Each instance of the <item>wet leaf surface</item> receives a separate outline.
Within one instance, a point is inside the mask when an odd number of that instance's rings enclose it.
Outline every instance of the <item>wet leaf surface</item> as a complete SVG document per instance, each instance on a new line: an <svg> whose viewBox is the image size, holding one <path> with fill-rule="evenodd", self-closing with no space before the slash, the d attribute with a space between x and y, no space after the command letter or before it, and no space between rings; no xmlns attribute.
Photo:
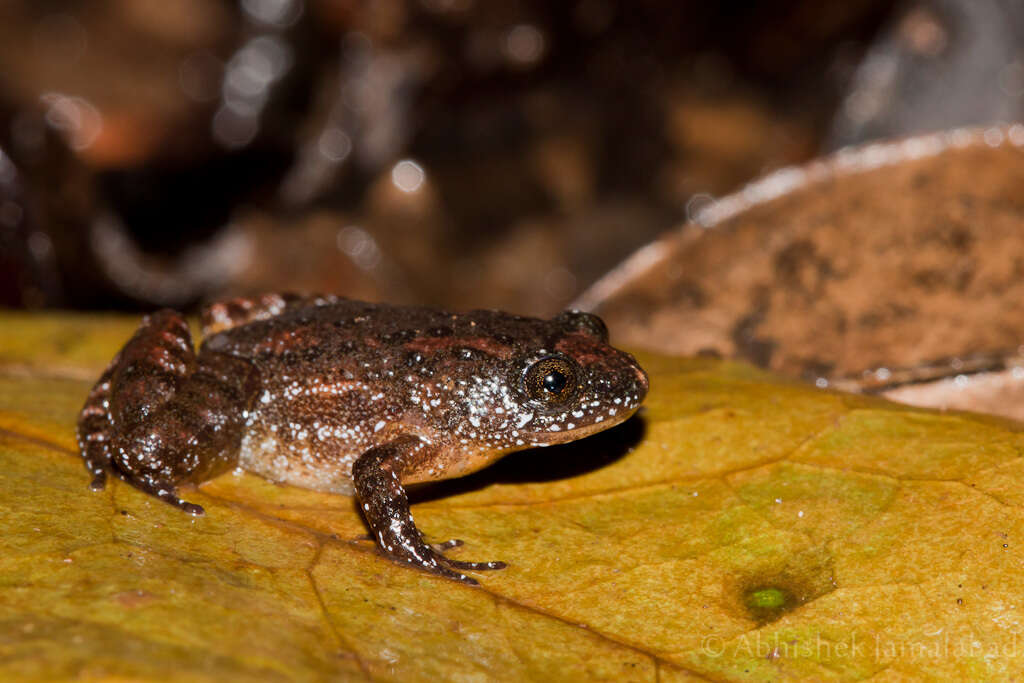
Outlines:
<svg viewBox="0 0 1024 683"><path fill-rule="evenodd" d="M971 415L924 412L866 398L816 391L735 363L643 356L653 387L641 417L576 445L518 453L472 476L415 491L414 515L431 540L464 539L454 558L508 561L507 570L479 575L481 587L470 587L393 565L376 554L351 499L275 485L252 475L226 475L186 493L209 513L195 520L118 482L94 494L74 450L72 423L90 382L134 327L135 319L2 314L0 329L0 678L178 678L208 680L371 678L389 680L719 679L961 677L1001 679L1022 675L1021 658L1024 438L1015 424Z"/></svg>

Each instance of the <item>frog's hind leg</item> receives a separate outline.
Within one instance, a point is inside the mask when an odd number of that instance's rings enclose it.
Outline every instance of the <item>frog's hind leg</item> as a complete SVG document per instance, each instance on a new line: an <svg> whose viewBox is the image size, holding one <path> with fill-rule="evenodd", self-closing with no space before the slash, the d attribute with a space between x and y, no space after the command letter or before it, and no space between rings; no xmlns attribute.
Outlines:
<svg viewBox="0 0 1024 683"><path fill-rule="evenodd" d="M93 477L93 489L103 488L107 472L112 472L131 485L191 513L202 514L202 507L181 500L174 492L178 484L208 477L229 465L244 425L244 412L255 390L253 369L247 361L210 353L197 358L187 324L179 313L165 309L145 318L132 339L124 346L90 394L80 414L78 434L83 460Z"/></svg>
<svg viewBox="0 0 1024 683"><path fill-rule="evenodd" d="M124 426L135 423L171 399L180 384L192 371L195 365L195 356L188 327L179 314L169 310L164 310L144 318L135 334L114 358L90 392L79 414L77 426L77 439L84 465L93 476L91 488L98 491L104 489L109 471L118 473L115 461L116 446L123 440Z"/></svg>
<svg viewBox="0 0 1024 683"><path fill-rule="evenodd" d="M322 305L338 301L337 297L330 295L302 295L290 293L271 293L255 297L241 297L213 303L202 310L201 316L202 332L205 337L251 322L271 318L293 308Z"/></svg>
<svg viewBox="0 0 1024 683"><path fill-rule="evenodd" d="M93 476L91 486L92 490L102 490L105 486L107 475L113 468L113 444L124 423L132 422L167 400L195 364L189 329L182 318L173 311L165 310L144 318L135 334L115 356L89 394L78 418L77 439L84 465Z"/></svg>
<svg viewBox="0 0 1024 683"><path fill-rule="evenodd" d="M112 446L112 459L116 472L128 483L192 514L204 514L201 506L183 501L174 492L181 483L199 483L231 469L237 464L238 451L248 412L258 391L258 373L247 360L204 350L194 361L195 369L184 378L174 394L142 419L126 427Z"/></svg>

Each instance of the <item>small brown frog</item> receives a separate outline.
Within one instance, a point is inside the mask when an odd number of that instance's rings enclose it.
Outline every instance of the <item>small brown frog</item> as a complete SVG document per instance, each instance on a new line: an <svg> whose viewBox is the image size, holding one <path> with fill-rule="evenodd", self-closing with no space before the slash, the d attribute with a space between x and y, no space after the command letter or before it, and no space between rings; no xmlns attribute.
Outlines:
<svg viewBox="0 0 1024 683"><path fill-rule="evenodd" d="M504 568L502 562L463 562L445 558L442 551L458 544L427 545L413 521L403 485L452 478L473 472L512 451L576 440L624 421L635 412L647 393L648 378L633 357L608 345L606 327L597 316L571 310L546 321L495 311L452 312L360 302L331 296L269 295L214 304L202 313L204 341L196 354L187 324L179 313L165 309L145 318L133 338L117 354L90 393L78 420L78 443L95 491L104 488L108 471L136 487L190 513L203 514L201 506L179 499L175 488L182 483L198 483L237 467L295 486L355 495L381 552L396 561L469 583L477 583L463 571Z"/></svg>

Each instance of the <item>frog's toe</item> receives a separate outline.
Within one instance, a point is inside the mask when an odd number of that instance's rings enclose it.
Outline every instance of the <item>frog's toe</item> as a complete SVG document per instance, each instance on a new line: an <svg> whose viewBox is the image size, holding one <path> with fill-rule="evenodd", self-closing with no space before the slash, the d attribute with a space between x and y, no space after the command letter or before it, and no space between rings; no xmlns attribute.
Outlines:
<svg viewBox="0 0 1024 683"><path fill-rule="evenodd" d="M196 517L205 515L205 509L200 505L185 501L179 498L171 491L165 493L159 490L155 495L162 500L169 503L174 506L191 515Z"/></svg>
<svg viewBox="0 0 1024 683"><path fill-rule="evenodd" d="M187 513L193 516L201 516L205 515L205 509L200 505L184 501L180 501L180 508Z"/></svg>
<svg viewBox="0 0 1024 683"><path fill-rule="evenodd" d="M459 539L450 539L444 542L435 544L430 544L430 546L436 553L443 553L444 551L464 545L463 541Z"/></svg>
<svg viewBox="0 0 1024 683"><path fill-rule="evenodd" d="M479 585L478 581L472 577L468 576L458 569L445 566L450 563L443 557L444 563L440 562L430 567L424 567L430 572L447 578L454 579L469 585Z"/></svg>
<svg viewBox="0 0 1024 683"><path fill-rule="evenodd" d="M461 561L450 558L444 555L444 551L460 547L465 545L464 541L457 539L451 539L441 543L427 545L431 549L435 560L454 569L475 571L486 570L494 570L506 568L506 563L500 561L482 562Z"/></svg>
<svg viewBox="0 0 1024 683"><path fill-rule="evenodd" d="M445 563L451 567L458 569L465 570L479 571L486 570L497 570L506 568L507 564L501 561L479 562L462 561L445 558Z"/></svg>
<svg viewBox="0 0 1024 683"><path fill-rule="evenodd" d="M158 490L153 494L160 499L174 506L191 515L196 517L205 515L205 509L200 505L185 501L175 495L173 491Z"/></svg>
<svg viewBox="0 0 1024 683"><path fill-rule="evenodd" d="M107 472L101 469L99 470L93 471L93 477L89 485L90 490L94 492L102 491L106 488Z"/></svg>

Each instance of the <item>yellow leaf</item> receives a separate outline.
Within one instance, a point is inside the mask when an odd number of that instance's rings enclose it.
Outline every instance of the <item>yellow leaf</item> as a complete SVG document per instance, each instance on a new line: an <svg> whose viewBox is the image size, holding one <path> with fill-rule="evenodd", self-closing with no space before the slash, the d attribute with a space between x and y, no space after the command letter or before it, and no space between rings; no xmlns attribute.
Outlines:
<svg viewBox="0 0 1024 683"><path fill-rule="evenodd" d="M470 477L425 487L413 494L415 518L432 540L463 539L453 558L507 561L507 570L479 574L481 587L470 587L393 564L375 553L352 499L276 485L248 474L222 476L184 495L206 507L208 515L196 519L118 482L95 494L74 449L73 422L90 383L135 326L134 318L6 314L0 324L0 678L181 678L204 680L371 678L393 680L630 680L914 677L1003 679L1024 674L1020 637L1024 622L1024 514L1024 438L1011 423L963 414L944 415L804 387L735 363L642 356L653 386L641 418L576 444L515 454Z"/></svg>

